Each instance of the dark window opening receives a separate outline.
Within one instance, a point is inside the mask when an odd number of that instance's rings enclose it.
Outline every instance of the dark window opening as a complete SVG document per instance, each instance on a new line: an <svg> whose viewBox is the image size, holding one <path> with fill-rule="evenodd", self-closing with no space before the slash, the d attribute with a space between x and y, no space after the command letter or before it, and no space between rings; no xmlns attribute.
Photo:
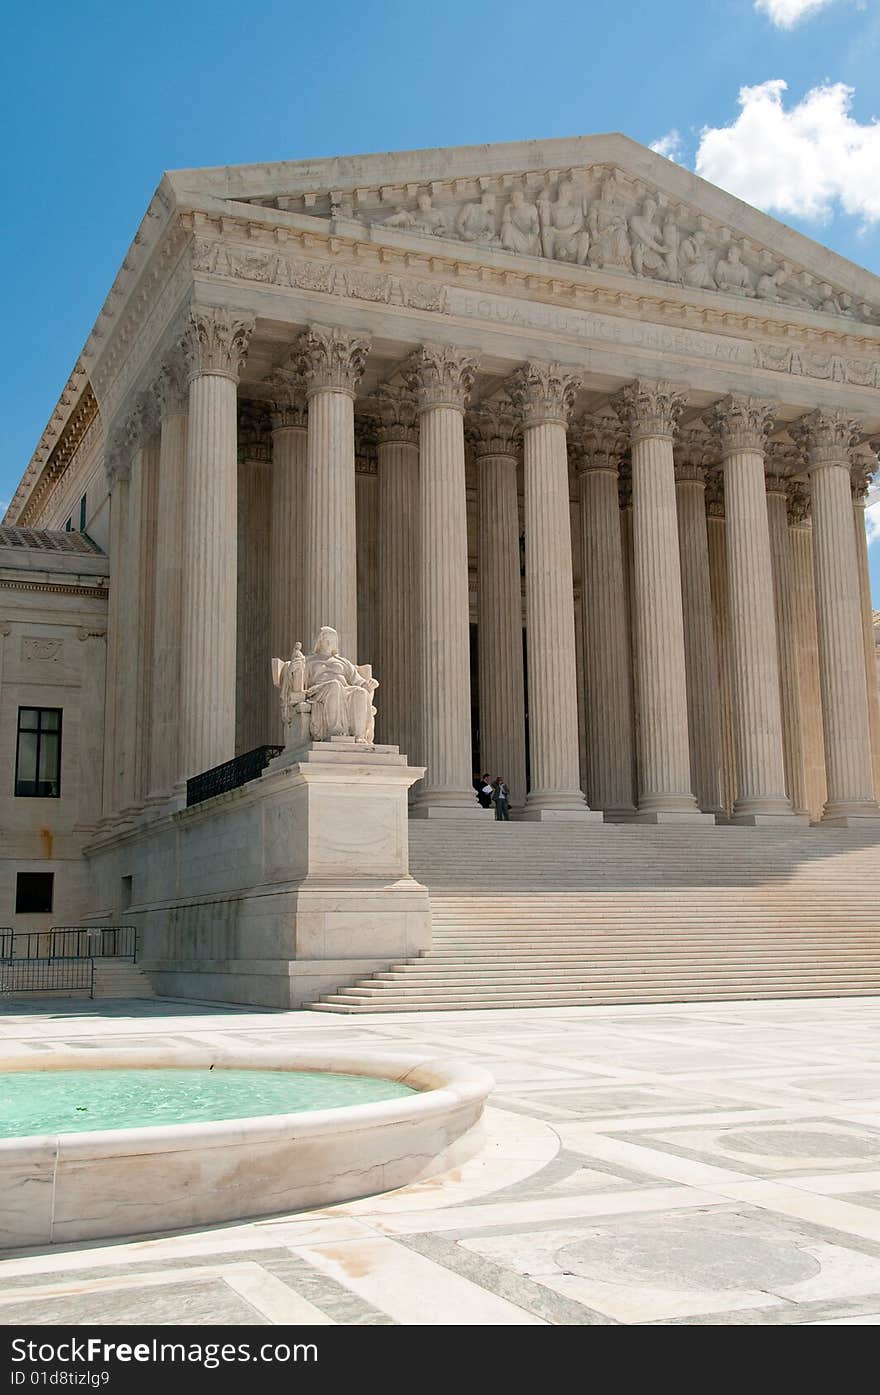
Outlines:
<svg viewBox="0 0 880 1395"><path fill-rule="evenodd" d="M121 878L121 910L124 912L128 910L132 903L132 876L128 875Z"/></svg>
<svg viewBox="0 0 880 1395"><path fill-rule="evenodd" d="M72 531L72 514L66 522L65 527L65 531L70 532Z"/></svg>
<svg viewBox="0 0 880 1395"><path fill-rule="evenodd" d="M17 873L15 914L51 913L53 906L54 882L54 873L32 872Z"/></svg>
<svg viewBox="0 0 880 1395"><path fill-rule="evenodd" d="M33 797L60 798L61 749L61 724L62 713L60 709L19 708L15 782L15 795L19 797Z"/></svg>
<svg viewBox="0 0 880 1395"><path fill-rule="evenodd" d="M85 532L87 511L87 496L83 495L80 500L79 515L79 532Z"/></svg>

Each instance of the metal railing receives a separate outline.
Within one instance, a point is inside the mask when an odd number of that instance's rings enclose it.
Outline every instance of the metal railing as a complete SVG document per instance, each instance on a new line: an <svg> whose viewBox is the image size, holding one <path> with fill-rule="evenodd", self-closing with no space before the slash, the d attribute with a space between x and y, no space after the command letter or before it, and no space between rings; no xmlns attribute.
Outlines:
<svg viewBox="0 0 880 1395"><path fill-rule="evenodd" d="M240 755L229 761L201 773L187 780L187 808L223 793L236 789L259 777L271 759L280 754L284 747L276 745L265 745Z"/></svg>
<svg viewBox="0 0 880 1395"><path fill-rule="evenodd" d="M0 932L0 962L72 960L114 957L137 960L137 933L134 925L97 927L82 926L72 927L53 927L46 931L20 932L6 931Z"/></svg>
<svg viewBox="0 0 880 1395"><path fill-rule="evenodd" d="M87 990L90 998L94 997L95 964L92 958L66 959L33 959L24 958L4 961L0 966L0 992L14 994L26 992L46 992L80 990Z"/></svg>

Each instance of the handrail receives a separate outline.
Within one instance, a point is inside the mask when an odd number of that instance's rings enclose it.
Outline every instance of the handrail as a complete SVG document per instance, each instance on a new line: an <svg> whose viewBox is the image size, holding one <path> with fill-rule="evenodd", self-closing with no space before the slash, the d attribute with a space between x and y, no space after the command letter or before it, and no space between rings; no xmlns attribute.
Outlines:
<svg viewBox="0 0 880 1395"><path fill-rule="evenodd" d="M258 778L271 759L281 753L284 747L276 745L264 745L242 754L228 761L187 779L186 796L187 808L223 793L228 792Z"/></svg>
<svg viewBox="0 0 880 1395"><path fill-rule="evenodd" d="M132 925L111 925L107 926L55 926L43 931L0 931L0 962L13 962L21 960L40 960L104 958L108 957L130 959L135 963L137 956L137 928Z"/></svg>

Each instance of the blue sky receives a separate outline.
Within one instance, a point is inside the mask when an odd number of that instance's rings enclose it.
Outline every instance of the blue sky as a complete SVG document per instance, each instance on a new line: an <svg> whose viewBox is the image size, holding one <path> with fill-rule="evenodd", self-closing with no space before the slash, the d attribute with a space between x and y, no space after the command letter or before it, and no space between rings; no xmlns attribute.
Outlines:
<svg viewBox="0 0 880 1395"><path fill-rule="evenodd" d="M8 323L0 351L6 400L0 421L0 501L9 499L86 337L163 169L621 130L646 145L660 141L676 158L879 274L880 268L880 101L876 79L880 48L880 4L874 0L691 0L609 5L591 0L498 0L419 6L408 0L317 5L273 0L125 4L53 1L7 8L0 85L0 111L6 136L6 215L0 233ZM875 605L880 606L880 505L871 552Z"/></svg>

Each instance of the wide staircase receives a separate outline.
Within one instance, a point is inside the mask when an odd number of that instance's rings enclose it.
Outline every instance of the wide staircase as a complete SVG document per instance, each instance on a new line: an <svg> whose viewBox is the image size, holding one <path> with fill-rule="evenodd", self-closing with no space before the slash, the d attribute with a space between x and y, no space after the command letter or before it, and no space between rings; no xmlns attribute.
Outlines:
<svg viewBox="0 0 880 1395"><path fill-rule="evenodd" d="M497 823L487 814L486 822L410 822L410 863L413 876L430 888L434 945L424 956L397 965L311 1005L315 1011L370 1013L444 1009L561 1006L880 994L880 831L718 827Z"/></svg>

